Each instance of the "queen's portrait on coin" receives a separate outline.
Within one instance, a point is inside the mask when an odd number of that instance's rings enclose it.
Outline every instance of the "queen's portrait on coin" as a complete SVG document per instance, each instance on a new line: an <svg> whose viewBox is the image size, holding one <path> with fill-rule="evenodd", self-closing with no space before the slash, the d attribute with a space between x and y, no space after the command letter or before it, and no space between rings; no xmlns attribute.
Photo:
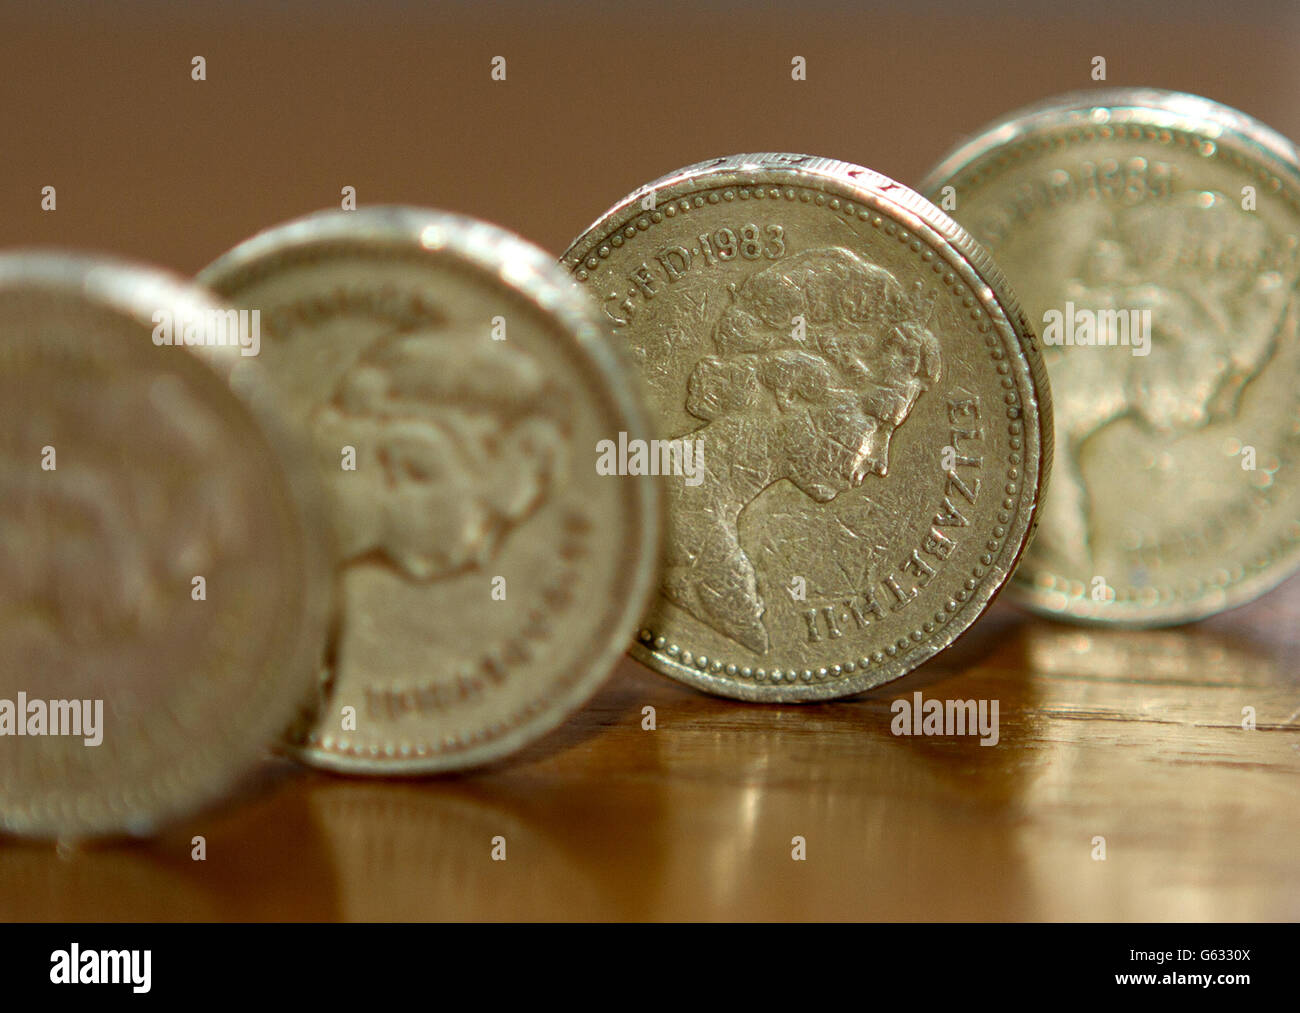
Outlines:
<svg viewBox="0 0 1300 1013"><path fill-rule="evenodd" d="M456 340L445 335L416 334L376 343L341 377L330 400L314 412L313 429L317 449L331 481L342 558L349 563L370 562L391 566L412 581L429 582L476 569L492 558L507 535L539 509L562 475L565 440L561 406L536 363L522 350L486 343L488 339ZM344 447L355 448L356 470L339 466Z"/></svg>
<svg viewBox="0 0 1300 1013"><path fill-rule="evenodd" d="M786 479L817 503L827 503L864 482L868 475L886 476L891 436L907 419L921 393L940 379L939 344L927 328L928 307L918 293L909 293L890 273L842 247L825 247L805 251L755 273L739 285L710 333L712 352L699 359L689 377L685 408L705 424L684 436L703 442L703 480L697 485L669 481L670 519L662 590L668 599L707 625L760 655L770 647L755 570L739 541L738 524L741 513L769 487Z"/></svg>
<svg viewBox="0 0 1300 1013"><path fill-rule="evenodd" d="M1136 205L1100 219L1081 252L1075 272L1061 282L1061 305L1085 308L1099 321L1095 345L1067 348L1048 343L1046 353L1060 419L1056 429L1056 487L1045 508L1039 548L1065 556L1094 548L1093 493L1083 467L1088 444L1114 423L1130 420L1141 433L1169 443L1188 433L1237 416L1242 392L1263 370L1279 346L1285 328L1295 326L1292 301L1296 283L1294 272L1260 269L1283 249L1265 223L1222 194L1199 190L1158 205ZM1151 323L1144 354L1131 354L1103 322L1143 312Z"/></svg>

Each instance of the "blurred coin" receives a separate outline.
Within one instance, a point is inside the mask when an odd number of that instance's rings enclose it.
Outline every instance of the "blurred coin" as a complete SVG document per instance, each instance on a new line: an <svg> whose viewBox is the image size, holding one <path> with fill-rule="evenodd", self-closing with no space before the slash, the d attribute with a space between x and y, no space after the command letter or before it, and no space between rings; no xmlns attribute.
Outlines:
<svg viewBox="0 0 1300 1013"><path fill-rule="evenodd" d="M649 389L661 440L675 442L661 455L670 507L663 579L633 654L653 668L709 692L754 701L811 701L858 693L900 676L947 646L981 614L1011 573L1032 528L1047 469L1040 445L1050 441L1050 398L1033 338L988 256L944 215L915 193L870 170L813 156L769 153L720 158L672 173L618 202L570 247L562 262L601 307L619 345L630 351Z"/></svg>
<svg viewBox="0 0 1300 1013"><path fill-rule="evenodd" d="M1151 90L1119 89L1064 96L1008 116L961 145L931 172L921 187L933 200L955 202L954 216L999 260L1041 335L1057 408L1055 479L1038 536L1015 580L1022 599L1039 611L1070 619L1141 626L1188 621L1244 603L1275 585L1295 569L1300 553L1300 358L1296 285L1300 270L1300 161L1291 143L1245 115L1198 97Z"/></svg>
<svg viewBox="0 0 1300 1013"><path fill-rule="evenodd" d="M118 833L143 834L222 796L244 778L294 719L316 682L328 610L327 552L308 473L296 471L267 409L254 354L257 325L227 316L205 293L153 270L80 256L35 253L0 255L0 674L0 829L41 837L75 838Z"/></svg>
<svg viewBox="0 0 1300 1013"><path fill-rule="evenodd" d="M406 208L374 208L351 212L326 212L271 229L242 244L203 271L199 279L234 304L263 312L263 358L291 423L310 434L316 469L325 479L341 542L337 566L344 601L331 653L327 704L318 723L295 736L295 753L308 762L343 772L415 774L474 766L507 754L551 729L590 697L629 642L651 585L658 535L657 489L650 478L600 474L596 448L599 441L642 437L642 410L590 307L549 256L499 228L454 215Z"/></svg>

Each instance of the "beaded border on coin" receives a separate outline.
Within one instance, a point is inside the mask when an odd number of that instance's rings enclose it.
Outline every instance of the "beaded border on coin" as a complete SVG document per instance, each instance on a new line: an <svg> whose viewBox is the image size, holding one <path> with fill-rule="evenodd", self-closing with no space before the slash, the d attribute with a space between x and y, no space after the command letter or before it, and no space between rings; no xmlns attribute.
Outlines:
<svg viewBox="0 0 1300 1013"><path fill-rule="evenodd" d="M459 214L391 204L352 211L324 210L272 227L243 242L201 271L198 280L219 290L276 268L283 257L306 258L335 251L342 242L360 254L452 258L461 269L484 274L509 288L513 296L530 304L571 340L566 352L597 379L597 385L617 418L615 428L641 433L650 431L638 384L609 339L597 312L543 250L504 228ZM436 741L364 747L344 741L327 742L305 722L293 729L284 751L305 764L338 772L398 776L416 776L467 769L501 759L550 733L587 701L601 685L626 649L656 583L662 511L658 485L647 478L624 479L634 482L632 517L628 526L636 535L624 548L624 579L611 621L592 642L585 664L566 676L546 707L536 700L504 720L470 735ZM321 677L321 698L329 697L333 674L324 670Z"/></svg>
<svg viewBox="0 0 1300 1013"><path fill-rule="evenodd" d="M1031 152L1063 148L1074 142L1128 139L1186 148L1203 158L1219 158L1253 176L1300 214L1300 149L1281 134L1245 113L1201 96L1153 88L1114 88L1095 91L1077 91L1044 100L1002 116L957 145L927 173L917 188L923 193L936 195L943 186L967 186ZM1028 566L1016 572L1009 596L1039 614L1089 625L1150 628L1194 621L1249 602L1277 586L1300 567L1300 524L1297 520L1271 552L1217 581L1200 581L1192 588L1165 587L1170 597L1161 605L1159 587L1144 595L1130 587L1116 586L1114 601L1093 602L1083 584L1052 573L1032 574ZM1124 614L1125 602L1137 602L1135 614ZM1279 558L1290 560L1276 567Z"/></svg>
<svg viewBox="0 0 1300 1013"><path fill-rule="evenodd" d="M727 156L677 170L641 187L614 205L575 240L560 260L581 285L609 254L663 221L708 205L737 200L798 200L882 230L920 254L930 252L929 263L949 293L960 299L993 353L1013 356L1020 368L1006 396L1013 438L1028 440L1020 460L1010 463L1004 511L1019 506L1000 544L988 543L986 554L940 611L906 636L875 651L814 669L760 668L693 653L644 625L630 653L650 668L708 692L752 702L814 702L856 694L901 677L948 646L980 616L1004 586L1037 525L1039 503L1049 477L1053 444L1050 387L1036 338L1006 280L989 255L965 230L921 195L872 170L846 162L800 154L770 152ZM655 210L646 210L642 202L654 193ZM1023 482L1025 468L1034 470L1032 481ZM1024 426L1026 409L1035 425ZM946 639L934 634L956 628Z"/></svg>

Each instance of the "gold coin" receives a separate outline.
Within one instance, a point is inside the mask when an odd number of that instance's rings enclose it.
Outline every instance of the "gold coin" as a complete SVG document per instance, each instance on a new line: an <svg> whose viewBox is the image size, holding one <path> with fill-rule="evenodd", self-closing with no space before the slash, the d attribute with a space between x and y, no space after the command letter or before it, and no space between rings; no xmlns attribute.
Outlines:
<svg viewBox="0 0 1300 1013"><path fill-rule="evenodd" d="M326 703L317 722L294 739L294 752L309 763L345 772L416 774L468 767L502 757L551 729L587 700L625 649L652 585L658 533L657 488L651 478L600 474L595 446L604 439L641 438L644 412L591 307L546 254L499 228L451 214L405 208L373 208L350 212L324 212L270 230L243 243L202 272L199 279L233 304L262 311L264 360L288 419L311 437L315 468L324 479L338 531L342 606L330 653Z"/></svg>
<svg viewBox="0 0 1300 1013"><path fill-rule="evenodd" d="M997 257L1041 333L1057 407L1054 485L1036 541L1016 575L1020 599L1036 610L1071 620L1149 626L1193 620L1246 602L1277 584L1300 563L1300 407L1297 281L1300 274L1300 163L1293 145L1251 118L1203 98L1151 90L1119 89L1067 96L1018 112L990 126L943 159L922 185L932 199L956 201L954 216Z"/></svg>
<svg viewBox="0 0 1300 1013"><path fill-rule="evenodd" d="M0 256L0 717L0 828L25 835L71 839L120 833L145 834L226 794L259 763L312 694L329 607L324 565L328 553L309 475L302 472L267 408L254 350L255 326L218 329L229 318L205 293L153 270L71 255L32 253ZM225 344L186 345L186 336Z"/></svg>
<svg viewBox="0 0 1300 1013"><path fill-rule="evenodd" d="M812 701L857 693L901 676L948 645L982 613L1010 575L1032 530L1050 448L1050 398L1034 339L989 257L950 220L918 195L869 169L811 156L769 153L721 158L672 173L621 200L574 243L562 260L602 309L618 344L630 351L649 390L669 504L663 580L633 653L651 667L709 692L754 701Z"/></svg>

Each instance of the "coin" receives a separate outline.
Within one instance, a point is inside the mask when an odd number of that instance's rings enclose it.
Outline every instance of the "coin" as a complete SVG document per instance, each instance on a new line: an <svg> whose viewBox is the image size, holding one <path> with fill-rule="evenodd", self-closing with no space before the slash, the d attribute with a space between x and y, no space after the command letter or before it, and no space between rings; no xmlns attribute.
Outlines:
<svg viewBox="0 0 1300 1013"><path fill-rule="evenodd" d="M572 244L562 262L604 311L617 344L629 349L646 384L661 443L678 448L665 487L669 505L663 580L632 653L649 666L706 691L750 701L812 701L859 693L902 675L947 646L981 614L1005 582L1031 532L1048 468L1042 445L1050 446L1050 397L1034 339L989 257L943 214L907 188L865 168L808 155L767 153L719 158L672 173L621 200Z"/></svg>
<svg viewBox="0 0 1300 1013"><path fill-rule="evenodd" d="M1057 410L1054 483L1037 540L1016 575L1016 592L1033 609L1072 620L1146 626L1186 622L1244 603L1274 586L1300 562L1300 400L1296 286L1300 271L1300 162L1292 144L1244 114L1194 96L1151 90L1118 89L1065 96L1013 114L987 128L943 159L921 186L935 200L956 200L955 217L998 258L1042 334Z"/></svg>
<svg viewBox="0 0 1300 1013"><path fill-rule="evenodd" d="M659 526L658 490L651 477L601 475L595 446L603 439L642 438L644 410L595 313L550 256L500 228L451 214L407 208L376 208L316 214L252 237L203 271L199 279L234 305L262 310L264 359L291 425L311 434L315 466L325 481L341 539L337 565L343 599L320 720L294 737L293 751L306 762L343 772L415 774L468 767L502 757L550 730L588 699L626 648L653 582Z"/></svg>
<svg viewBox="0 0 1300 1013"><path fill-rule="evenodd" d="M327 542L311 475L297 466L290 439L267 411L250 327L216 330L226 315L203 291L154 270L102 259L46 253L0 255L0 727L0 830L38 837L73 839L103 835L146 834L230 793L264 757L314 690L328 615ZM227 344L186 345L185 334Z"/></svg>

